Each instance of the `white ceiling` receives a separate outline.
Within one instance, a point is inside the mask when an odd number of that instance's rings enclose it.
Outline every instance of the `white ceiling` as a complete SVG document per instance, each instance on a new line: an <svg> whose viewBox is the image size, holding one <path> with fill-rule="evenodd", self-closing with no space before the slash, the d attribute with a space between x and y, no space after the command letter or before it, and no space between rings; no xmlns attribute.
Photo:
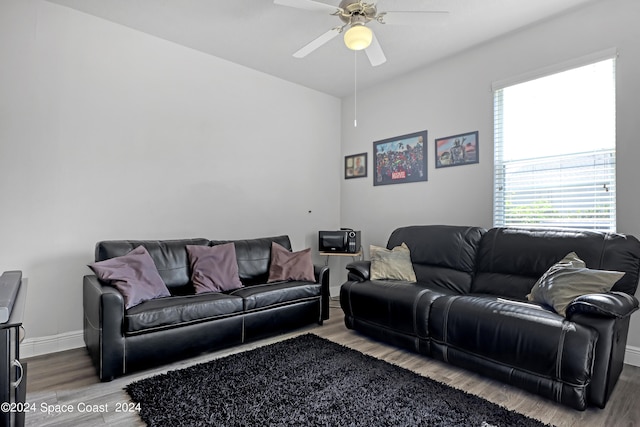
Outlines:
<svg viewBox="0 0 640 427"><path fill-rule="evenodd" d="M434 15L426 22L413 26L385 25L375 22L367 24L374 30L387 58L387 62L377 67L371 67L363 51L356 53L347 49L340 35L302 59L293 58L292 54L312 40L341 23L339 18L320 12L314 12L276 5L269 0L48 0L227 60L339 97L354 93L354 67L357 63L358 90L364 89L518 29L597 0L378 0L377 11L433 10L447 10L448 15ZM337 6L341 0L316 0Z"/></svg>

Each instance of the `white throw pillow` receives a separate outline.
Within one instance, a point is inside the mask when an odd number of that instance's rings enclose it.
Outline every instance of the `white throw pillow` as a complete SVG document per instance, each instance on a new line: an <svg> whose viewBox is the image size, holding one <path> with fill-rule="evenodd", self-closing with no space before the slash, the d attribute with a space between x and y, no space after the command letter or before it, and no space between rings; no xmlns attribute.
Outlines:
<svg viewBox="0 0 640 427"><path fill-rule="evenodd" d="M586 264L579 258L575 252L571 252L545 272L536 283L527 297L529 301L541 303L552 307L559 314L566 316L566 308L573 300L579 296L587 294L608 292L619 279L626 273L606 270L595 270L586 268Z"/></svg>
<svg viewBox="0 0 640 427"><path fill-rule="evenodd" d="M400 246L396 246L391 250L382 247L370 245L370 255L371 261L370 276L371 280L377 280L381 279L392 280L400 280L412 282L417 281L411 260L410 251L404 241Z"/></svg>

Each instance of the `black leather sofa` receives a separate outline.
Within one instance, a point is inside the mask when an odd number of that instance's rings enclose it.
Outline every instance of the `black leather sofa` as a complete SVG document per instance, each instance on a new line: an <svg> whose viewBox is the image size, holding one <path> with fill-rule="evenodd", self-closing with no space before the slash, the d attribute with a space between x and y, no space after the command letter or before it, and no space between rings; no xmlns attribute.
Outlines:
<svg viewBox="0 0 640 427"><path fill-rule="evenodd" d="M329 269L324 266L314 266L316 282L294 281L267 283L272 241L292 250L288 236L273 237L234 241L240 279L245 287L228 292L196 294L190 280L190 266L185 245L217 245L232 241L212 241L203 238L176 240L119 240L98 242L95 249L95 260L99 261L124 255L140 245L147 249L172 296L147 301L126 310L122 296L115 287L103 283L94 275L85 275L83 284L84 341L101 380L108 381L123 374L268 336L274 335L316 322L320 324L329 317Z"/></svg>
<svg viewBox="0 0 640 427"><path fill-rule="evenodd" d="M580 410L592 405L604 408L622 370L630 316L638 307L638 300L633 296L637 288L640 268L640 242L632 236L599 232L495 228L488 230L476 227L442 226L410 226L397 229L391 234L387 246L388 250L405 242L409 248L417 282L370 280L370 261L357 261L347 265L348 281L341 286L340 301L345 314L346 326L369 336L499 380ZM567 308L565 317L542 305L527 301L526 296L540 276L550 267L572 251L576 252L590 269L622 271L626 273L608 293L583 295L575 299Z"/></svg>

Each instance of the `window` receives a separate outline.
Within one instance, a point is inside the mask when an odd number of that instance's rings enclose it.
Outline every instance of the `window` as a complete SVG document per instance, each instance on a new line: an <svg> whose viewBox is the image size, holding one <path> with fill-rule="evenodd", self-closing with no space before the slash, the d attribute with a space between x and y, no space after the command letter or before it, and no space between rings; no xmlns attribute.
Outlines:
<svg viewBox="0 0 640 427"><path fill-rule="evenodd" d="M494 226L505 227L565 228L616 231L615 76L615 53L609 58L517 84L494 85Z"/></svg>

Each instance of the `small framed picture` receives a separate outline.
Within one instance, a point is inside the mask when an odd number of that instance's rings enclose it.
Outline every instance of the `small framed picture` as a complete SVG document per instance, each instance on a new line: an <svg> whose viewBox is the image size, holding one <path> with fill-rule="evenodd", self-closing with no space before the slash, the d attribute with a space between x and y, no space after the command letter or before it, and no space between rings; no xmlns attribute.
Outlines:
<svg viewBox="0 0 640 427"><path fill-rule="evenodd" d="M477 163L479 162L479 155L478 150L479 148L478 131L441 138L435 140L435 146L436 168L455 166Z"/></svg>
<svg viewBox="0 0 640 427"><path fill-rule="evenodd" d="M423 181L427 181L427 130L374 142L375 169L374 172L374 186L414 182Z"/></svg>
<svg viewBox="0 0 640 427"><path fill-rule="evenodd" d="M359 154L345 156L345 179L367 177L367 153L361 153Z"/></svg>

